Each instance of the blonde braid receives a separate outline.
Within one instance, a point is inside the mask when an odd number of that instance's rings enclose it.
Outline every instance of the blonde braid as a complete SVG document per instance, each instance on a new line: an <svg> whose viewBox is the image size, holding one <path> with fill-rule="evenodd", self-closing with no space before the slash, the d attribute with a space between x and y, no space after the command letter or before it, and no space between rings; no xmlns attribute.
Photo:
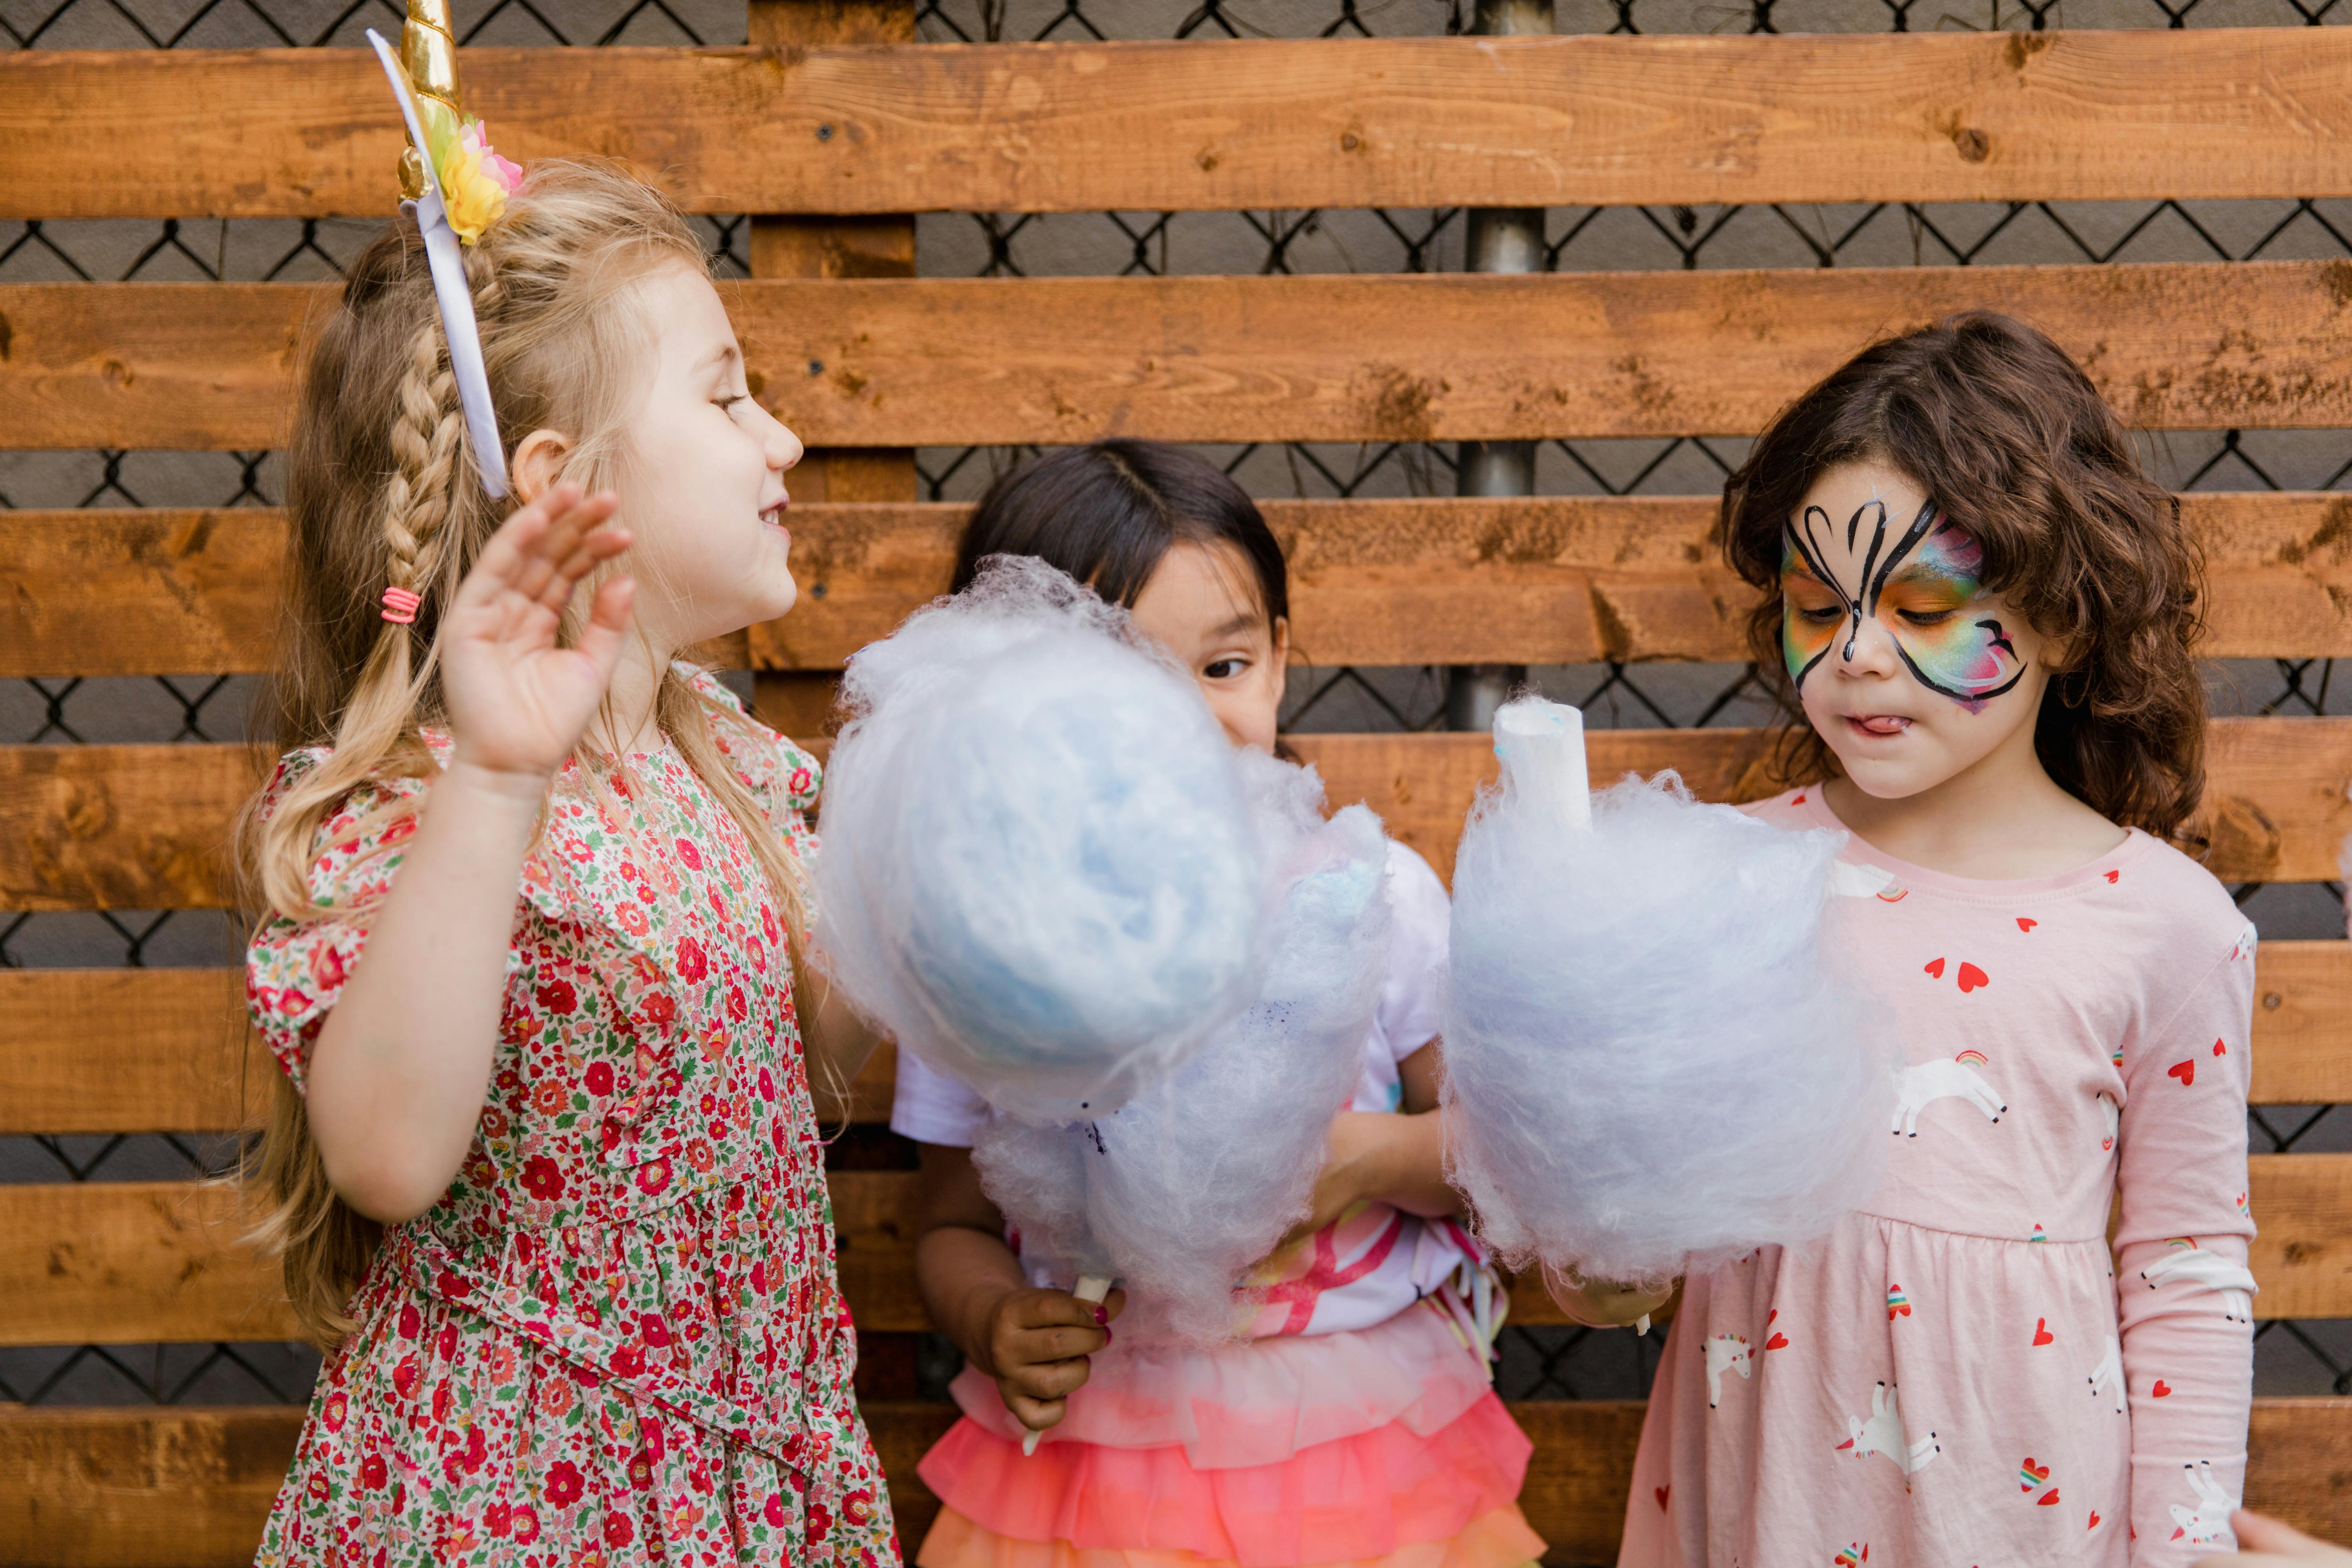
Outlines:
<svg viewBox="0 0 2352 1568"><path fill-rule="evenodd" d="M432 567L452 505L452 485L466 457L464 419L437 314L420 322L412 338L408 364L397 389L398 406L390 437L396 463L386 491L383 527L390 552L391 585L425 593L434 574Z"/></svg>

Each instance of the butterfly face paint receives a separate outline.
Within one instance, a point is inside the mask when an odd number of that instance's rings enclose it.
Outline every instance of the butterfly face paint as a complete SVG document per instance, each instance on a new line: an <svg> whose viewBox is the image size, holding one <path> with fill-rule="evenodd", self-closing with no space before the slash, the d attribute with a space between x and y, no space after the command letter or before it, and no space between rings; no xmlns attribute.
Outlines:
<svg viewBox="0 0 2352 1568"><path fill-rule="evenodd" d="M1785 532L1782 576L1784 654L1790 676L1801 690L1807 677L1832 656L1851 663L1866 620L1885 629L1906 669L1922 685L1974 710L2018 685L2026 665L1981 594L1982 547L1928 500L1898 533L1883 500L1873 500L1857 508L1841 531L1821 506L1808 506ZM1851 564L1846 577L1832 568L1833 561Z"/></svg>

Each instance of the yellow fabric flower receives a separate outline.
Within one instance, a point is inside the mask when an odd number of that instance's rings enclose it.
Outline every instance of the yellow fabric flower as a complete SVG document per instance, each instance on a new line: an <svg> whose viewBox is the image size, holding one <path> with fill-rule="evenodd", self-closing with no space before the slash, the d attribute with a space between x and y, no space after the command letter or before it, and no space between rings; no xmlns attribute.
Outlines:
<svg viewBox="0 0 2352 1568"><path fill-rule="evenodd" d="M457 143L439 170L444 204L451 228L469 247L502 215L509 193L520 185L520 169L490 148L478 121L466 124Z"/></svg>

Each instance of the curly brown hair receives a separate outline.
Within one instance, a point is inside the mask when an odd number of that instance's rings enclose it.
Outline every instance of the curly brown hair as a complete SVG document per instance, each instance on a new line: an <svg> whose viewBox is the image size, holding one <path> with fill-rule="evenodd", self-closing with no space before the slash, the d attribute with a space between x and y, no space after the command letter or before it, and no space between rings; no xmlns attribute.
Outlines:
<svg viewBox="0 0 2352 1568"><path fill-rule="evenodd" d="M1767 595L1748 617L1750 651L1789 719L1779 760L1788 783L1809 782L1835 773L1834 754L1805 721L1784 661L1780 590L1785 526L1820 476L1839 464L1875 460L1901 471L1982 545L1985 589L2000 593L2044 636L2063 641L2066 661L2045 690L2034 736L2040 760L2055 782L2114 822L2169 837L2195 807L2203 785L2204 691L2191 647L2201 631L2202 559L2174 498L2144 472L2125 426L2075 363L2042 331L2000 313L1972 310L1870 346L1778 414L1724 489L1719 523L1727 564Z"/></svg>

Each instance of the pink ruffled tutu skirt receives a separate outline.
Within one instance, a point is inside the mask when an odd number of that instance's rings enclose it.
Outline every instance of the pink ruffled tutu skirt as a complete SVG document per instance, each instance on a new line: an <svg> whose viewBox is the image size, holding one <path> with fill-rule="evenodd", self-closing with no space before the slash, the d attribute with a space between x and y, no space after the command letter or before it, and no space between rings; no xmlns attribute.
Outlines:
<svg viewBox="0 0 2352 1568"><path fill-rule="evenodd" d="M964 1415L919 1467L944 1508L916 1558L920 1568L1297 1568L1328 1563L1399 1568L1511 1568L1540 1557L1545 1549L1516 1506L1532 1446L1491 1390L1484 1366L1447 1312L1425 1301L1370 1330L1265 1338L1209 1351L1113 1349L1095 1358L1090 1378L1031 1457L992 1381L968 1368L952 1387Z"/></svg>

